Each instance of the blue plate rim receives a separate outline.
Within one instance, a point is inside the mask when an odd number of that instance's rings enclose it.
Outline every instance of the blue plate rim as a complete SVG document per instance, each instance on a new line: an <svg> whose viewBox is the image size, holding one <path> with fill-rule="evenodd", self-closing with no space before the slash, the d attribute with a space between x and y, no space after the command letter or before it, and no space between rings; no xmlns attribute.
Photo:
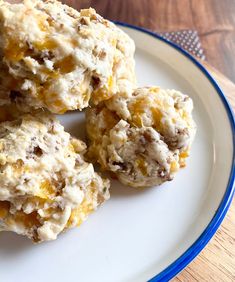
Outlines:
<svg viewBox="0 0 235 282"><path fill-rule="evenodd" d="M197 60L190 54L186 51L177 45L157 34L145 28L144 28L118 21L113 22L118 25L136 30L149 35L159 40L164 42L168 45L172 47L182 54L194 64L207 78L216 91L222 102L224 106L230 123L231 129L233 136L233 160L231 168L230 175L228 182L226 191L220 204L212 219L203 232L199 237L183 254L167 267L158 274L149 280L151 282L164 281L168 281L171 279L187 266L202 250L207 244L213 236L219 227L225 216L228 210L233 198L235 190L235 184L234 186L235 176L235 119L233 111L223 92L217 83L214 79L201 63Z"/></svg>

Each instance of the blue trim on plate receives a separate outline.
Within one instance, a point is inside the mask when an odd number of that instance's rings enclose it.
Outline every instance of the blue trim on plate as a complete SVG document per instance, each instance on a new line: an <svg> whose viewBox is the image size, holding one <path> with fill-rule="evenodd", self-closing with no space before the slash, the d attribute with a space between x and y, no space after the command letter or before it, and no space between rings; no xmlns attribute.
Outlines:
<svg viewBox="0 0 235 282"><path fill-rule="evenodd" d="M175 49L182 54L197 66L200 70L208 79L214 88L221 99L227 112L228 117L230 122L231 129L233 134L233 160L229 179L226 191L222 200L214 216L209 224L197 240L177 259L165 269L148 281L152 282L163 281L168 281L171 279L190 263L200 252L206 245L215 233L219 227L227 212L233 198L234 193L235 189L234 183L235 177L235 121L233 112L225 96L219 86L206 69L192 56L186 51L181 48L177 45L158 35L149 30L143 28L128 24L120 22L114 22L117 24L124 27L131 28L149 35L162 41L169 45Z"/></svg>

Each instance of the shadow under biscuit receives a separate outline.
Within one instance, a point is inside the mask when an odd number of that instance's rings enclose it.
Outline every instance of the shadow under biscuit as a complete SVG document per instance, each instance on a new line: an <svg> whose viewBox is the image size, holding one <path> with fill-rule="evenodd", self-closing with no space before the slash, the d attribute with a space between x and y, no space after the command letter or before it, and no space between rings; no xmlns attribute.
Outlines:
<svg viewBox="0 0 235 282"><path fill-rule="evenodd" d="M4 232L0 232L0 253L5 257L10 256L14 256L18 253L35 246L29 239L25 237L12 232L6 232L2 231Z"/></svg>
<svg viewBox="0 0 235 282"><path fill-rule="evenodd" d="M81 140L85 142L86 140L86 131L85 129L86 125L85 120L85 116L84 112L75 111L71 111L62 116L58 115L57 116L61 123L64 127L66 132L70 133L73 137L79 138Z"/></svg>
<svg viewBox="0 0 235 282"><path fill-rule="evenodd" d="M133 197L141 195L141 194L146 193L148 189L153 189L151 188L136 188L128 186L126 186L122 184L117 180L111 180L111 179L109 176L109 178L111 181L110 191L111 197Z"/></svg>

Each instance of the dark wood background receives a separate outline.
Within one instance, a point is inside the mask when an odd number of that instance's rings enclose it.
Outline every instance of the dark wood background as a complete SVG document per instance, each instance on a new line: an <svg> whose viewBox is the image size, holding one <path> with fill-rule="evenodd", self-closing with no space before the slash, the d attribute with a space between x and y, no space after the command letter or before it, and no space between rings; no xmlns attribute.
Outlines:
<svg viewBox="0 0 235 282"><path fill-rule="evenodd" d="M121 21L158 31L171 31L185 29L196 29L199 33L203 48L204 48L207 60L210 64L219 70L235 83L235 0L64 0L63 2L77 9L90 7L94 7L101 15L108 19Z"/></svg>

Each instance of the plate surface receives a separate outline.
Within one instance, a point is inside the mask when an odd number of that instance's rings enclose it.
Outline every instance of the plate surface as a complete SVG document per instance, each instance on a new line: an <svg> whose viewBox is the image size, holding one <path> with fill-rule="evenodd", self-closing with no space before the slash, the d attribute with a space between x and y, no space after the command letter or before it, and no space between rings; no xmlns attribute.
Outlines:
<svg viewBox="0 0 235 282"><path fill-rule="evenodd" d="M164 88L175 88L192 97L195 106L194 115L198 128L197 133L186 168L181 170L176 176L174 180L159 187L139 191L135 189L123 187L115 181L111 190L111 199L87 220L80 228L74 229L60 236L56 241L35 245L26 239L11 233L0 232L0 280L5 282L20 281L29 282L46 281L100 281L104 282L127 281L145 281L154 277L154 281L170 279L194 258L215 232L224 216L231 201L233 192L234 164L234 145L233 136L234 124L233 117L226 102L219 89L205 71L188 55L163 40L148 33L132 27L121 27L133 38L136 44L136 68L139 85L158 85ZM73 112L60 118L66 129L73 134L84 139L84 113Z"/></svg>

